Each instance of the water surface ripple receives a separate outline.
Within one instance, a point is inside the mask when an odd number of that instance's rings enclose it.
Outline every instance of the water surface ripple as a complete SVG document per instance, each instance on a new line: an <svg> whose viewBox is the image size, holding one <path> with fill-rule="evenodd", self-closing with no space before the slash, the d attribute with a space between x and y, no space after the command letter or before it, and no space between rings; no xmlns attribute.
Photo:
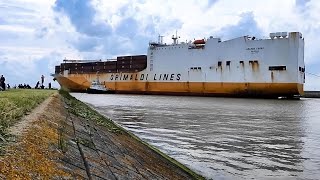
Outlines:
<svg viewBox="0 0 320 180"><path fill-rule="evenodd" d="M298 101L278 100L244 99L201 97L134 95L94 95L73 93L72 95L84 102L89 103L101 113L110 118L145 141L150 143L195 171L209 179L280 179L287 178L318 179L320 175L320 99L302 99Z"/></svg>

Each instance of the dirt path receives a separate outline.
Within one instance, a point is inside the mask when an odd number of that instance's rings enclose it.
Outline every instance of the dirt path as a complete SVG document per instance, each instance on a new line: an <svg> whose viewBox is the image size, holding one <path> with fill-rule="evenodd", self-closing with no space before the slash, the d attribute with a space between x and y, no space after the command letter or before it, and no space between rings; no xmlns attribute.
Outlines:
<svg viewBox="0 0 320 180"><path fill-rule="evenodd" d="M45 110L53 100L53 98L55 98L59 95L55 94L48 98L33 110L27 115L23 117L22 118L20 121L9 129L10 134L17 136L21 136L21 134L25 133L33 122L37 120L39 120L40 116L45 113Z"/></svg>

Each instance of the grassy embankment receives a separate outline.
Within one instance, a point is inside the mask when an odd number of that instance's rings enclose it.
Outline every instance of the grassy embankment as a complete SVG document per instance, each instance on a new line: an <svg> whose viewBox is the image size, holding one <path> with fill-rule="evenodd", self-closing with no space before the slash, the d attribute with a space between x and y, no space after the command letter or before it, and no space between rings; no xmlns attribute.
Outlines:
<svg viewBox="0 0 320 180"><path fill-rule="evenodd" d="M50 90L11 90L7 91L0 92L0 154L2 149L3 143L7 141L10 136L8 129L20 120L22 116L24 116L47 98L56 91Z"/></svg>

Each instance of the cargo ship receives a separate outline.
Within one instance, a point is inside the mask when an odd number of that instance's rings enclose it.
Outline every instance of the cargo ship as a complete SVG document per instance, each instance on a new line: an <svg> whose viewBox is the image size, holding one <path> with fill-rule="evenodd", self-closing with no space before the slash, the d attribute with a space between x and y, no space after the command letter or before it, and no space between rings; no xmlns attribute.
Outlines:
<svg viewBox="0 0 320 180"><path fill-rule="evenodd" d="M219 38L212 37L185 42L179 42L178 36L172 36L173 42L169 44L163 43L162 36L155 42L150 42L146 55L141 55L119 56L113 59L101 60L69 60L65 59L61 64L55 67L54 79L56 79L62 88L72 91L82 92L87 90L90 86L98 77L108 91L115 93L156 94L179 95L216 96L249 97L269 98L302 96L305 79L304 48L304 39L300 32L277 32L271 33L269 37L261 39L251 36L243 36L236 38L223 41Z"/></svg>

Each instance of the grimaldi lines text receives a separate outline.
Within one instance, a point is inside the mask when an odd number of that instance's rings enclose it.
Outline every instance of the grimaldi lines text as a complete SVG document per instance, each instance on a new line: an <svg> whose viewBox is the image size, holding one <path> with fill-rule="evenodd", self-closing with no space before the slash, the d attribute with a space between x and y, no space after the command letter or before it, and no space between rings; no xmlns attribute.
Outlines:
<svg viewBox="0 0 320 180"><path fill-rule="evenodd" d="M265 97L277 97L284 96L289 98L303 95L303 87L305 80L304 47L304 39L301 33L297 32L279 32L275 33L270 33L270 38L262 39L249 36L244 36L224 41L219 38L210 37L206 39L200 39L188 42L178 42L174 35L172 44L165 44L160 37L158 42L151 42L146 55L120 56L114 59L104 61L86 60L66 60L55 68L54 78L60 83L61 87L73 91L84 91L89 88L91 83L97 79L111 92L122 93L161 94L218 96Z"/></svg>
<svg viewBox="0 0 320 180"><path fill-rule="evenodd" d="M136 80L144 81L142 80L148 81L149 74L148 73L144 74L145 73L137 74L130 74L126 73L124 74L111 74L110 79L110 81L115 80L113 81L121 80L125 81L126 80ZM170 74L151 74L152 79L154 80L171 81L175 80L179 81L181 77L181 74L177 74L174 73Z"/></svg>

